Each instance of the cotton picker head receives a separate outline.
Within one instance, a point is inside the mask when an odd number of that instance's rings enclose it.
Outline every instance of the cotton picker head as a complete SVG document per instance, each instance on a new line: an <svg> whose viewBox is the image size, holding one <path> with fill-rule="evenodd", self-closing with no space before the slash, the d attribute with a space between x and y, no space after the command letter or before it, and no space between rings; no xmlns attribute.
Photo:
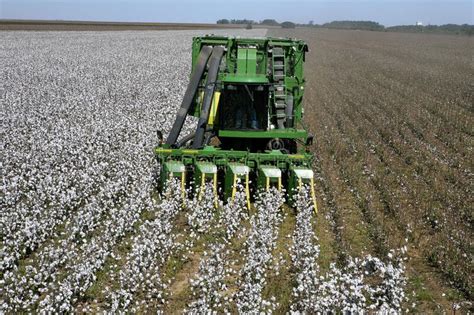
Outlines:
<svg viewBox="0 0 474 315"><path fill-rule="evenodd" d="M304 185L310 185L314 202L313 173L311 166L312 156L308 151L313 140L302 123L304 86L303 67L307 45L301 40L274 38L245 38L206 36L193 38L192 71L189 83L173 126L165 142L161 140L155 151L161 167L160 187L165 187L169 178L178 177L184 187L193 184L199 187L211 181L216 196L220 190L225 199L234 198L237 182L245 187L249 205L250 190L276 188L280 190L286 189L290 197ZM198 117L198 122L195 131L180 138L180 134L187 115Z"/></svg>

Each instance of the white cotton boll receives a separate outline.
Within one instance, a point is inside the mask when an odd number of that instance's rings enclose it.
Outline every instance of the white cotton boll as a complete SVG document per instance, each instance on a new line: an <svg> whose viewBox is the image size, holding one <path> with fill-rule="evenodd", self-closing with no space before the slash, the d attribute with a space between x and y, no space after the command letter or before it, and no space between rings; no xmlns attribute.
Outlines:
<svg viewBox="0 0 474 315"><path fill-rule="evenodd" d="M169 130L187 82L190 69L189 59L191 38L199 31L171 32L134 33L130 42L130 33L103 32L100 37L87 32L65 33L61 32L39 33L12 32L2 37L5 56L0 62L8 83L6 97L3 101L5 130L12 130L3 135L2 142L9 145L1 152L5 158L3 163L5 212L0 218L0 224L7 229L2 240L2 256L0 260L0 272L11 269L14 273L4 292L8 295L6 309L29 312L34 302L34 292L50 292L54 299L44 299L40 305L48 311L70 310L73 297L81 296L94 281L96 272L102 268L104 262L119 239L132 230L140 212L155 206L148 193L152 191L152 173L155 167L152 150L156 144L155 129L159 125L165 132ZM38 272L27 273L23 282L15 264L27 252L37 250ZM46 240L59 236L65 240L60 243L41 247ZM57 276L65 266L71 275ZM53 291L67 288L68 294L60 295ZM56 231L59 225L65 225L62 231ZM151 53L159 50L160 58Z"/></svg>
<svg viewBox="0 0 474 315"><path fill-rule="evenodd" d="M268 192L263 192L259 193L255 204L257 212L250 220L251 227L249 236L246 242L246 261L241 273L243 277L239 282L239 291L236 295L238 312L250 312L254 313L265 312L270 312L274 310L274 306L271 302L267 301L262 298L262 291L265 285L265 278L266 270L270 268L271 259L272 259L271 253L276 244L277 227L281 223L282 217L279 209L283 203L283 195L278 191L273 189Z"/></svg>

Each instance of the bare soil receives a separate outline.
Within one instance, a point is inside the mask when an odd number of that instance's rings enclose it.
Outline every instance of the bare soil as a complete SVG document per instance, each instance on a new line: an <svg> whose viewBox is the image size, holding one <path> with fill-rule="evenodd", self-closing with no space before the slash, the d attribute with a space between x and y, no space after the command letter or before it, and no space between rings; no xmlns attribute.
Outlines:
<svg viewBox="0 0 474 315"><path fill-rule="evenodd" d="M374 254L383 257L392 249L407 245L409 258L407 268L417 310L422 312L451 311L453 303L473 300L473 218L474 190L472 153L474 141L474 65L473 60L474 38L443 35L409 34L357 31L299 29L293 30L269 29L270 36L294 37L306 40L310 48L306 61L305 119L315 137L314 153L318 157L314 166L318 180L318 198L321 204L317 235L325 243L321 248L321 257L335 256L342 260L348 255Z"/></svg>

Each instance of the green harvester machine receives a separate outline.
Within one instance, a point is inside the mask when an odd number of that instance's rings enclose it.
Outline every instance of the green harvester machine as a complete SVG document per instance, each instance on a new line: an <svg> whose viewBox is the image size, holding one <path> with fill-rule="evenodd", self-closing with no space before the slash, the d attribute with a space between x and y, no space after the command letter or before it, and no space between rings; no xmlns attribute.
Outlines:
<svg viewBox="0 0 474 315"><path fill-rule="evenodd" d="M179 178L183 188L193 185L203 187L208 181L213 184L215 197L222 193L225 200L235 197L237 182L241 183L245 189L248 206L250 208L250 190L275 188L287 190L290 203L294 194L305 185L309 185L316 212L317 211L313 179L314 175L311 167L312 157L309 151L312 139L302 122L304 85L303 65L308 47L302 40L275 38L248 38L211 36L193 38L192 55L192 71L189 83L175 121L167 139L163 141L162 131L158 131L159 144L155 151L160 167L160 188L163 189L170 178ZM196 130L190 134L179 137L187 115L199 118Z"/></svg>

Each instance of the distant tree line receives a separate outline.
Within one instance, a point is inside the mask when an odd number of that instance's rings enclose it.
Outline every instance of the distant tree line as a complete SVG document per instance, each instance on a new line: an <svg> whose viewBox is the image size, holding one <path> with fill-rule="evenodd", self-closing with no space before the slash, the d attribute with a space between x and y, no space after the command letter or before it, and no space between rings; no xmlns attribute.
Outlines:
<svg viewBox="0 0 474 315"><path fill-rule="evenodd" d="M370 21L331 21L333 22L323 24L323 25L319 26L325 28L342 29L363 30L380 31L384 30L384 26L376 22Z"/></svg>
<svg viewBox="0 0 474 315"><path fill-rule="evenodd" d="M363 30L376 31L398 32L429 33L438 33L464 35L474 36L474 25L465 24L459 25L455 24L437 25L428 25L424 26L418 25L405 25L386 27L378 22L370 21L334 21L322 24L315 24L313 20L306 23L294 23L290 21L286 21L280 23L274 19L265 19L261 21L257 21L245 19L219 19L216 24L245 24L247 29L251 29L253 25L262 25L285 28L306 27L336 29Z"/></svg>
<svg viewBox="0 0 474 315"><path fill-rule="evenodd" d="M444 25L428 25L424 26L408 25L394 26L385 28L386 31L399 32L427 33L441 33L448 34L465 35L474 36L474 25L464 24L460 25L454 24L446 24Z"/></svg>
<svg viewBox="0 0 474 315"><path fill-rule="evenodd" d="M311 21L307 24L298 24L298 26L306 26L318 28L341 29L363 30L376 31L399 32L428 33L441 33L448 34L467 35L471 36L474 35L474 25L463 24L463 25L452 24L440 25L428 25L424 26L420 25L406 25L386 27L376 22L370 21L335 21L319 25L315 24Z"/></svg>
<svg viewBox="0 0 474 315"><path fill-rule="evenodd" d="M296 24L292 22L288 21L287 21L280 23L273 19L265 19L261 21L257 21L245 19L220 19L215 23L220 24L245 24L247 29L251 29L253 24L254 25L259 25L276 26L280 26L283 28L295 28Z"/></svg>
<svg viewBox="0 0 474 315"><path fill-rule="evenodd" d="M217 21L217 24L253 24L259 24L254 22L256 21L251 20L243 19L242 19L221 19Z"/></svg>

